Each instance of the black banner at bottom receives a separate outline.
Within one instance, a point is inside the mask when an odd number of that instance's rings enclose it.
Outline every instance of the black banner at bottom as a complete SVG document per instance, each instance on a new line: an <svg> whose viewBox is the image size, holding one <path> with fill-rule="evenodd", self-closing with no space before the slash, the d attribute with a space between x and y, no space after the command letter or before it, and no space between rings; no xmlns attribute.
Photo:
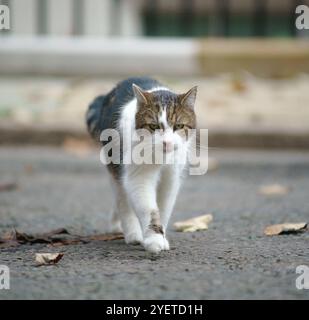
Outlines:
<svg viewBox="0 0 309 320"><path fill-rule="evenodd" d="M96 318L103 319L138 319L153 318L157 319L166 318L171 318L214 319L218 319L222 317L226 317L238 319L247 319L251 317L256 317L259 319L267 319L272 316L276 318L295 318L300 317L308 312L308 301L264 301L258 300L254 301L226 300L219 301L215 300L206 301L194 300L135 300L121 300L71 301L22 301L0 301L0 308L2 311L13 312L14 316L19 310L24 318L27 314L32 319L36 319L42 312L34 312L37 304L39 306L38 310L43 308L48 315L55 318L62 318L66 315L71 318L75 315L81 318L88 318L94 314Z"/></svg>

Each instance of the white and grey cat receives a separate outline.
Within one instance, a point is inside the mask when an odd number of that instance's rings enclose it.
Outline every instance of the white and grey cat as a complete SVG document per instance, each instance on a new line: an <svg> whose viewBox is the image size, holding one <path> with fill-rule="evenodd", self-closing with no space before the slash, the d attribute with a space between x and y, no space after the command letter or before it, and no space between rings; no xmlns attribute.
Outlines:
<svg viewBox="0 0 309 320"><path fill-rule="evenodd" d="M92 136L97 139L103 130L112 128L117 130L121 135L122 142L126 139L131 139L131 133L143 128L149 131L157 143L162 143L162 151L166 157L173 153L174 162L169 164L136 164L110 163L108 167L115 195L115 204L112 222L119 225L124 234L126 243L131 244L142 244L147 251L158 253L162 250L169 250L169 243L166 237L168 222L173 209L180 186L186 158L190 149L191 140L188 131L196 128L196 118L194 110L194 104L198 87L194 87L184 94L176 94L152 78L140 77L142 78L130 78L121 82L108 94L97 97L89 107L87 114L87 121L88 129ZM124 150L121 150L123 160ZM152 150L151 145L148 150Z"/></svg>

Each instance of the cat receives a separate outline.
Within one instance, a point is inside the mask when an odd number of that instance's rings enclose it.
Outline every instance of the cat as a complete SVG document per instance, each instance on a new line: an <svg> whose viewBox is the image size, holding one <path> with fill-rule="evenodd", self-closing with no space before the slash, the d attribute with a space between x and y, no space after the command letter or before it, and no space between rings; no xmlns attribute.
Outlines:
<svg viewBox="0 0 309 320"><path fill-rule="evenodd" d="M163 250L169 250L170 246L166 236L168 222L174 206L181 183L182 177L186 164L186 157L190 149L191 138L188 132L196 127L196 118L194 107L197 91L197 86L191 88L188 92L181 94L176 94L156 80L146 77L136 77L127 79L117 84L115 88L105 95L98 96L89 106L86 116L88 130L94 139L98 139L102 131L106 129L114 129L120 133L121 141L120 145L127 139L133 139L131 134L141 129L147 130L155 139L156 143L163 145L161 150L166 157L173 153L176 160L185 160L185 161L175 161L169 164L137 164L111 163L107 165L115 195L115 202L112 220L124 234L126 244L142 244L147 252L158 253ZM124 150L120 147L122 161ZM152 150L151 144L148 150Z"/></svg>

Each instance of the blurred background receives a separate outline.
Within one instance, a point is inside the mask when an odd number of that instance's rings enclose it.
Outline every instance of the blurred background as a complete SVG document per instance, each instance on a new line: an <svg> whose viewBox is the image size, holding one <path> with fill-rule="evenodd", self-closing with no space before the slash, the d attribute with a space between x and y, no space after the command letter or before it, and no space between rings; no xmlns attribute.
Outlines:
<svg viewBox="0 0 309 320"><path fill-rule="evenodd" d="M200 127L210 128L210 143L222 146L285 147L308 147L309 94L307 89L309 84L309 29L296 29L297 5L309 5L309 1L283 0L173 0L169 1L113 0L2 0L1 4L9 8L10 29L0 31L0 121L1 143L14 142L47 142L57 144L62 143L64 136L72 134L85 137L84 112L89 102L97 95L111 89L116 82L127 76L138 75L150 75L166 83L177 92L182 92L195 85L199 85L197 110ZM18 137L17 128L23 129L23 138Z"/></svg>

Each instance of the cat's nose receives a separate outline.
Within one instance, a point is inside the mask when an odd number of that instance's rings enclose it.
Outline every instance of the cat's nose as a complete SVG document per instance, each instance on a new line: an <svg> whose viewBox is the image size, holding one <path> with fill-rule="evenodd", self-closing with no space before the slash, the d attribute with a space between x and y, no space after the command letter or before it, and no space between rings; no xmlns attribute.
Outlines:
<svg viewBox="0 0 309 320"><path fill-rule="evenodd" d="M170 141L163 141L163 151L166 152L171 152L173 150L174 146L172 142Z"/></svg>

